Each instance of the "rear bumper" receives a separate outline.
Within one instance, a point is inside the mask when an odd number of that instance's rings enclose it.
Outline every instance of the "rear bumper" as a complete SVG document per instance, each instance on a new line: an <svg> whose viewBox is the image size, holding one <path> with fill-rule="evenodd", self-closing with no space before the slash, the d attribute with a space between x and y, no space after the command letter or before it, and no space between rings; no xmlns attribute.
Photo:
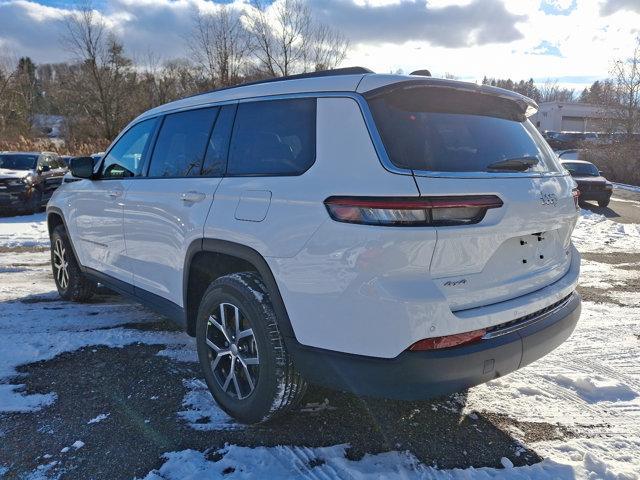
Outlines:
<svg viewBox="0 0 640 480"><path fill-rule="evenodd" d="M485 339L471 345L440 350L419 352L406 351L392 359L386 359L347 354L297 345L291 351L298 369L310 382L360 395L408 400L419 400L456 392L508 374L544 356L562 343L571 335L578 321L581 309L581 299L575 291L560 305L519 329L506 334Z"/></svg>
<svg viewBox="0 0 640 480"><path fill-rule="evenodd" d="M580 191L580 195L579 200L589 200L602 201L607 200L612 196L612 191L607 191Z"/></svg>

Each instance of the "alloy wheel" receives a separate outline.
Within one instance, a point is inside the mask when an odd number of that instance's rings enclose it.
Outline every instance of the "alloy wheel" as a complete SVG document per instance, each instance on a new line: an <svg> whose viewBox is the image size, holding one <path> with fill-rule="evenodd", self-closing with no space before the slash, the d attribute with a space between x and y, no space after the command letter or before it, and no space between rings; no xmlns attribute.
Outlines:
<svg viewBox="0 0 640 480"><path fill-rule="evenodd" d="M221 303L208 318L206 334L206 343L209 348L209 359L214 378L222 390L231 397L241 400L250 396L255 389L257 383L259 370L259 360L257 344L251 327L247 319L236 305L228 303Z"/></svg>
<svg viewBox="0 0 640 480"><path fill-rule="evenodd" d="M56 279L60 287L64 290L66 290L69 284L69 278L68 263L66 253L66 249L61 239L57 238L55 241L53 255L54 253L53 263Z"/></svg>

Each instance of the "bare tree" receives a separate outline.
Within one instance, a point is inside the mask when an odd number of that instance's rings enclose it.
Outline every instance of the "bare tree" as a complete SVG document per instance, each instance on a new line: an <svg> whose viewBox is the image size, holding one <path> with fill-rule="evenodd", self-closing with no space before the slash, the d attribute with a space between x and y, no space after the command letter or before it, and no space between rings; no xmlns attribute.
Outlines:
<svg viewBox="0 0 640 480"><path fill-rule="evenodd" d="M540 100L541 102L562 101L570 102L575 100L576 97L575 90L571 89L563 88L559 86L557 80L547 79L539 89Z"/></svg>
<svg viewBox="0 0 640 480"><path fill-rule="evenodd" d="M230 86L238 83L247 58L251 50L251 45L249 35L242 22L241 13L222 4L216 12L207 14L197 11L194 15L193 23L194 27L188 39L189 49L194 59L210 80L210 87L220 87Z"/></svg>
<svg viewBox="0 0 640 480"><path fill-rule="evenodd" d="M254 0L247 18L254 44L254 55L257 62L257 68L265 75L274 77L289 75L295 73L336 67L345 57L348 43L344 37L326 25L314 21L310 7L304 0L278 0L270 5L263 0Z"/></svg>
<svg viewBox="0 0 640 480"><path fill-rule="evenodd" d="M0 101L4 98L10 87L15 71L14 67L15 63L12 56L5 52L0 50Z"/></svg>
<svg viewBox="0 0 640 480"><path fill-rule="evenodd" d="M63 43L81 64L80 75L69 82L73 92L77 93L78 106L90 117L99 123L104 137L109 140L115 137L127 119L130 105L129 100L131 81L135 75L131 60L124 55L123 46L114 35L109 33L100 14L92 8L90 3L85 3L65 18L66 31L62 39Z"/></svg>
<svg viewBox="0 0 640 480"><path fill-rule="evenodd" d="M13 93L15 69L14 70L15 62L7 52L0 51L0 133L4 133L12 110L13 98L14 97Z"/></svg>
<svg viewBox="0 0 640 480"><path fill-rule="evenodd" d="M316 71L336 68L345 59L349 43L347 39L342 34L323 24L319 24L314 27L311 43L311 58L307 60Z"/></svg>
<svg viewBox="0 0 640 480"><path fill-rule="evenodd" d="M611 109L619 122L624 128L628 135L640 130L640 37L638 37L632 56L626 59L619 59L614 62L611 73L618 97L618 102L612 105Z"/></svg>
<svg viewBox="0 0 640 480"><path fill-rule="evenodd" d="M143 111L180 98L197 93L208 86L208 81L199 75L199 70L190 62L184 59L175 59L163 62L158 56L148 52L145 61L138 63L139 77L134 101L137 110Z"/></svg>

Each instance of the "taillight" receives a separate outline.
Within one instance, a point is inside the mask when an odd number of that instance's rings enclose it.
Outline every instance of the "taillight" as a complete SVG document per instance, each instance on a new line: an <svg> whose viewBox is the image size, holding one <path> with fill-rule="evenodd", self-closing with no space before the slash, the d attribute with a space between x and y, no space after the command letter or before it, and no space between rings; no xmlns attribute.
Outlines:
<svg viewBox="0 0 640 480"><path fill-rule="evenodd" d="M572 194L574 202L575 208L578 209L579 209L579 200L580 192L578 188L573 188L572 190Z"/></svg>
<svg viewBox="0 0 640 480"><path fill-rule="evenodd" d="M502 207L503 203L501 199L494 195L481 196L414 197L329 197L324 203L331 217L336 221L350 223L384 226L440 226L472 224L480 222L484 217L487 210Z"/></svg>
<svg viewBox="0 0 640 480"><path fill-rule="evenodd" d="M412 344L408 349L412 351L418 351L433 350L465 345L473 343L482 339L486 332L485 329L440 337L436 337L424 339Z"/></svg>

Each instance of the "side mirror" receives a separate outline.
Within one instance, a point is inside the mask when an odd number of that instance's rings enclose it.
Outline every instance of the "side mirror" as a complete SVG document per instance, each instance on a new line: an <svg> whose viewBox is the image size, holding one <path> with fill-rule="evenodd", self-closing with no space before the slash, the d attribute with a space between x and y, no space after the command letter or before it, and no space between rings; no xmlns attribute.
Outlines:
<svg viewBox="0 0 640 480"><path fill-rule="evenodd" d="M604 172L601 170L599 170L599 175L602 176L604 175Z"/></svg>
<svg viewBox="0 0 640 480"><path fill-rule="evenodd" d="M71 173L74 177L89 179L93 177L94 160L90 157L75 157L70 159L69 166Z"/></svg>

